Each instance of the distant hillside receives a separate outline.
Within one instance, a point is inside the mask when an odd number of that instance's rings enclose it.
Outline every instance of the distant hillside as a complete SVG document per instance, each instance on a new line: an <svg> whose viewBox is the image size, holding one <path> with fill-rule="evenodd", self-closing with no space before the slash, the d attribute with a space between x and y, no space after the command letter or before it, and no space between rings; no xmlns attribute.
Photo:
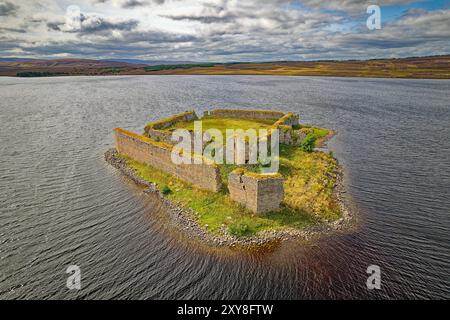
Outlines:
<svg viewBox="0 0 450 320"><path fill-rule="evenodd" d="M149 65L166 65L171 64L169 65L186 64L193 63L195 62L187 61L168 61L150 60L130 59L104 59L101 61L110 62L124 62L132 64Z"/></svg>
<svg viewBox="0 0 450 320"><path fill-rule="evenodd" d="M66 59L44 60L37 60L33 59L27 60L17 59L19 60L5 59L0 59L0 76L11 76L30 75L34 74L35 76L42 75L46 76L51 75L91 75L114 74L130 70L136 68L141 68L146 65L133 64L125 62L81 59Z"/></svg>
<svg viewBox="0 0 450 320"><path fill-rule="evenodd" d="M289 61L256 63L202 63L140 64L121 61L75 59L41 60L8 60L0 59L0 76L40 77L46 76L83 75L213 75L255 75L320 76L369 77L406 78L450 79L450 54L445 56L417 57L398 59L377 59L361 61L357 60L339 61L301 61L297 62Z"/></svg>

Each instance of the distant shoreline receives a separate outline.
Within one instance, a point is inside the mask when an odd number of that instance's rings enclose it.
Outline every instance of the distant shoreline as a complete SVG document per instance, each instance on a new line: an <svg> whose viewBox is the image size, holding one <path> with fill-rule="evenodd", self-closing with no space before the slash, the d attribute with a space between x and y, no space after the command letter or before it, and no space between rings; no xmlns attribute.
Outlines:
<svg viewBox="0 0 450 320"><path fill-rule="evenodd" d="M194 63L149 65L120 62L97 60L70 59L48 60L32 60L16 61L0 60L0 76L21 77L85 76L138 75L246 75L301 76L350 77L375 78L433 79L450 79L450 55L419 57L392 59L357 60L337 61L326 60L320 61L296 61L262 62L214 63Z"/></svg>

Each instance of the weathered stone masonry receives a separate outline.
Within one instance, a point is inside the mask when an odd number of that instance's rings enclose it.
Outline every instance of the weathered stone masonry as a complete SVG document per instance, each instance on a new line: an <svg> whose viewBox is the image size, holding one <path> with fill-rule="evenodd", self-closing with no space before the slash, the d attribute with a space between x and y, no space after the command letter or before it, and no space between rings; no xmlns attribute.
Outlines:
<svg viewBox="0 0 450 320"><path fill-rule="evenodd" d="M280 204L284 197L283 180L280 174L270 175L262 175L247 173L240 170L235 170L228 176L228 187L231 199L243 205L250 210L256 213L261 213L269 211L274 211L280 209Z"/></svg>
<svg viewBox="0 0 450 320"><path fill-rule="evenodd" d="M118 128L114 130L117 151L139 162L147 164L157 169L170 174L202 189L218 192L221 188L222 183L218 166L207 160L202 164L191 164L175 165L170 158L174 142L171 140L172 132L166 129L180 121L189 122L199 119L194 111L189 111L146 125L144 136ZM228 180L228 187L231 199L242 204L250 210L256 213L278 210L284 195L282 176L278 174L272 175L256 174L240 169L230 173ZM293 126L298 124L299 119L297 115L290 113L285 114L281 112L260 110L214 109L204 114L219 117L225 117L253 119L267 119L274 120L273 128L279 129L281 143L292 144L298 144L305 135L298 130L294 130Z"/></svg>
<svg viewBox="0 0 450 320"><path fill-rule="evenodd" d="M169 118L158 121L150 124L145 127L144 131L145 131L144 135L157 141L161 141L172 144L174 143L171 139L172 135L171 132L163 130L173 125L178 122L182 121L187 122L193 121L198 119L197 115L196 115L195 111L189 111L174 116Z"/></svg>
<svg viewBox="0 0 450 320"><path fill-rule="evenodd" d="M234 109L216 109L205 112L205 115L209 115L219 117L237 118L246 119L256 119L273 120L277 120L284 116L283 112L274 111L258 110Z"/></svg>
<svg viewBox="0 0 450 320"><path fill-rule="evenodd" d="M219 170L216 165L207 163L199 164L187 164L177 165L172 162L171 157L172 146L164 143L153 141L153 140L129 131L123 129L117 128L114 133L117 151L121 154L129 157L139 162L147 164L157 169L173 175L181 180L188 182L202 189L218 192L222 185Z"/></svg>

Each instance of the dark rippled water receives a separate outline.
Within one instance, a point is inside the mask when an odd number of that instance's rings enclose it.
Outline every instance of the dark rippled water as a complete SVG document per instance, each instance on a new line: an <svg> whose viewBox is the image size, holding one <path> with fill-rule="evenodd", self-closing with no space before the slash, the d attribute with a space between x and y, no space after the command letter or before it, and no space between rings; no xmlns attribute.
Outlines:
<svg viewBox="0 0 450 320"><path fill-rule="evenodd" d="M0 78L1 155L0 178L0 299L26 298L136 298L140 299L205 298L232 299L261 298L289 299L308 298L450 298L450 81L279 77L140 76L134 77L93 77L29 79ZM328 145L345 167L347 190L359 211L360 227L352 233L333 235L310 244L289 243L264 254L212 249L187 241L168 224L160 203L140 190L103 161L103 152L113 144L111 129L118 126L140 131L147 122L188 109L219 107L262 107L299 112L303 121L335 129L339 133ZM66 267L72 264L80 266L82 274L82 291L69 291L66 287ZM373 264L380 265L382 274L382 290L368 291L366 287L366 268Z"/></svg>

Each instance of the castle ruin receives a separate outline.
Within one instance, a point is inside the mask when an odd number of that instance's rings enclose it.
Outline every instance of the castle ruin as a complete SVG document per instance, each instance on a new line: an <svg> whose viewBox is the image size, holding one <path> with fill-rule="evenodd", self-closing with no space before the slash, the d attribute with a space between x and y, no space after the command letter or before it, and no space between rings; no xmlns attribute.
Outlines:
<svg viewBox="0 0 450 320"><path fill-rule="evenodd" d="M220 192L224 187L218 165L209 159L203 158L201 164L174 164L171 160L171 154L174 144L171 130L166 130L179 122L191 122L199 119L194 111L189 111L150 124L146 126L142 135L119 128L114 129L114 136L117 151L121 154L169 174L196 187L213 192ZM244 166L235 170L229 174L227 186L231 199L241 204L254 213L261 213L278 210L283 199L284 194L283 187L283 178L279 173L263 174L246 171ZM206 116L229 118L274 120L271 128L278 129L280 143L292 145L298 144L304 137L300 131L294 129L299 120L298 116L292 113L284 113L275 111L253 110L217 109L205 112Z"/></svg>

